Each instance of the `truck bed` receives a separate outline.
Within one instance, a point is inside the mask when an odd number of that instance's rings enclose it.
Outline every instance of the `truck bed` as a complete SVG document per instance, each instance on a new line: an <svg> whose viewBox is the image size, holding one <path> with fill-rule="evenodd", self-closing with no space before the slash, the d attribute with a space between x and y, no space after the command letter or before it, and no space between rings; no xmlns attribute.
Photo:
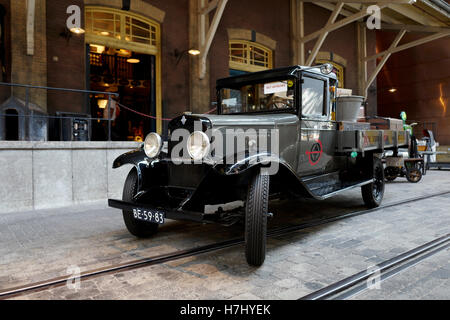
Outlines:
<svg viewBox="0 0 450 320"><path fill-rule="evenodd" d="M409 133L403 130L399 131L391 130L346 130L346 131L337 131L337 152L341 153L375 151L383 152L385 150L395 149L401 147L409 147Z"/></svg>

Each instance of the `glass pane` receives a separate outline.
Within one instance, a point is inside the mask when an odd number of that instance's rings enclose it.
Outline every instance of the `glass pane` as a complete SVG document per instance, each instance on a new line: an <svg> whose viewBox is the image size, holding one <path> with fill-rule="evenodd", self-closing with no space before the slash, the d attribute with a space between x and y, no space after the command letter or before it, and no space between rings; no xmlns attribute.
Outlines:
<svg viewBox="0 0 450 320"><path fill-rule="evenodd" d="M294 108L294 83L291 81L277 81L275 82L268 82L259 84L243 86L239 88L229 88L221 90L222 111L224 114L241 113L246 113L290 109Z"/></svg>
<svg viewBox="0 0 450 320"><path fill-rule="evenodd" d="M305 115L322 116L324 111L324 94L325 82L322 80L305 77L303 78L304 82L302 88L302 114Z"/></svg>
<svg viewBox="0 0 450 320"><path fill-rule="evenodd" d="M150 37L150 32L133 26L132 33L133 31L133 36L136 36L149 39Z"/></svg>
<svg viewBox="0 0 450 320"><path fill-rule="evenodd" d="M104 20L113 20L114 18L114 14L110 13L100 12L93 12L93 16L95 20L101 19Z"/></svg>
<svg viewBox="0 0 450 320"><path fill-rule="evenodd" d="M150 28L149 24L148 24L136 19L132 19L132 24L136 26L140 27L147 30Z"/></svg>
<svg viewBox="0 0 450 320"><path fill-rule="evenodd" d="M134 37L133 35L132 40L134 42L148 44L151 42L149 41L151 40L142 38Z"/></svg>

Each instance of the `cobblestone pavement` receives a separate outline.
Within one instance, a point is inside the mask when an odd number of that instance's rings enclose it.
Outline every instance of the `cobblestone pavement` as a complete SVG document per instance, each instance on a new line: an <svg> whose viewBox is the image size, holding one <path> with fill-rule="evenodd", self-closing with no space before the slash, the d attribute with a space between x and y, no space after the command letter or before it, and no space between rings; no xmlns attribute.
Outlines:
<svg viewBox="0 0 450 320"><path fill-rule="evenodd" d="M20 299L296 299L323 287L446 234L450 233L450 194L381 210L268 240L268 251L265 264L259 268L250 267L246 264L242 246L159 265L83 281L79 291L61 287L20 297ZM75 264L85 271L100 267L211 243L244 235L242 226L227 228L216 225L203 225L173 221L169 221L154 238L145 240L136 239L128 233L124 226L120 211L95 205L0 215L0 290L65 275L68 267ZM381 284L381 290L366 292L353 299L393 299L450 298L448 249L397 276ZM270 227L299 223L313 219L364 209L359 189L354 190L322 202L310 201L278 202L271 205L276 216L270 223ZM404 178L387 185L384 204L450 189L450 171L434 171L428 173L420 184L409 184Z"/></svg>

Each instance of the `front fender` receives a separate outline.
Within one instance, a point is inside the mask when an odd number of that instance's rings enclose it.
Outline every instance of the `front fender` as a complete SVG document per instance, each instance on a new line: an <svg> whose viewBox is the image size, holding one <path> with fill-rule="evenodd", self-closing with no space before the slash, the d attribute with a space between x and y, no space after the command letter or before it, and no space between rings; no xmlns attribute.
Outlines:
<svg viewBox="0 0 450 320"><path fill-rule="evenodd" d="M132 151L131 151L121 155L114 160L113 165L113 169L119 168L127 164L131 164L135 167L137 172L138 180L137 193L143 191L143 174L144 170L148 167L148 162L147 162L145 153L143 149L137 149Z"/></svg>
<svg viewBox="0 0 450 320"><path fill-rule="evenodd" d="M116 169L121 167L126 164L138 165L141 162L145 160L145 154L143 150L144 149L136 149L121 155L114 160L113 165L113 169Z"/></svg>

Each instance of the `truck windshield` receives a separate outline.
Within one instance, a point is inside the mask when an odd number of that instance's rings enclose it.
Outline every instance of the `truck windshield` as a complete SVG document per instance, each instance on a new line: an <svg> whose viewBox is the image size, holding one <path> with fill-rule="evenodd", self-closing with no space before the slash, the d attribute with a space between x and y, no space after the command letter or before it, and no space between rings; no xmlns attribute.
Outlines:
<svg viewBox="0 0 450 320"><path fill-rule="evenodd" d="M280 81L270 82L255 84L234 88L224 88L220 90L220 95L222 114L245 113L250 113L285 110L294 108L294 85L296 83L292 80L284 80Z"/></svg>

